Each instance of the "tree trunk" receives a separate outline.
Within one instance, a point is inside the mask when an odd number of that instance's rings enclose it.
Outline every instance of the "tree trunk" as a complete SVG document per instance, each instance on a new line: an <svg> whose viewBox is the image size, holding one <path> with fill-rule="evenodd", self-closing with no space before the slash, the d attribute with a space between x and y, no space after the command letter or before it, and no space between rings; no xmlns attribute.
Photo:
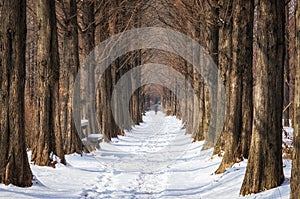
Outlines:
<svg viewBox="0 0 300 199"><path fill-rule="evenodd" d="M218 65L219 59L218 49L219 47L219 34L221 31L219 25L219 10L218 0L214 0L212 1L205 1L201 4L203 4L203 13L209 13L203 17L206 22L207 22L204 27L200 28L200 36L199 41L201 42L206 41L202 45L204 46L206 51L210 54L215 64ZM217 138L213 135L217 134L215 132L217 123L216 120L212 120L211 115L211 107L208 89L207 85L202 82L202 87L201 98L203 98L203 118L202 120L205 139L205 144L203 147L204 150L214 147ZM208 133L209 129L209 125L212 127L213 131Z"/></svg>
<svg viewBox="0 0 300 199"><path fill-rule="evenodd" d="M75 127L73 116L74 111L72 106L73 104L73 99L72 92L74 88L74 84L76 76L78 71L79 65L78 42L77 21L76 14L77 10L76 1L74 0L61 0L61 8L64 14L62 18L63 29L62 54L63 55L62 60L60 75L60 128L64 141L64 150L66 154L70 154L75 152L80 154L82 151L82 143Z"/></svg>
<svg viewBox="0 0 300 199"><path fill-rule="evenodd" d="M8 184L12 184L23 187L27 187L32 185L32 174L29 165L25 145L24 98L25 72L25 52L26 30L26 0L12 0L10 1L0 0L0 18L1 22L0 27L0 106L0 173L0 183Z"/></svg>
<svg viewBox="0 0 300 199"><path fill-rule="evenodd" d="M94 105L92 105L96 98L95 93L95 81L94 77L95 67L92 52L95 46L95 30L94 1L79 1L80 10L78 13L78 22L80 29L79 39L80 49L79 47L81 57L80 58L82 69L83 74L80 79L81 83L80 84L85 86L80 90L82 91L81 100L86 101L86 106L82 107L82 119L88 119L87 134L95 133L99 133L100 131L97 126L96 121L95 114L91 114L96 112ZM89 61L85 62L88 57L89 57Z"/></svg>
<svg viewBox="0 0 300 199"><path fill-rule="evenodd" d="M241 153L244 158L248 158L250 146L251 137L252 133L253 111L253 37L254 15L254 0L244 1L241 2L243 11L239 17L242 19L236 24L235 28L239 28L239 35L237 36L239 40L242 44L240 51L240 53L236 53L238 57L239 64L238 64L242 73L242 121L240 147Z"/></svg>
<svg viewBox="0 0 300 199"><path fill-rule="evenodd" d="M60 131L59 106L58 107L59 99L59 92L58 88L59 84L59 66L58 49L55 8L55 1L39 0L37 3L38 36L37 67L37 76L38 86L37 97L36 112L37 116L36 131L34 139L34 145L32 151L32 160L35 164L43 166L53 166L55 163L52 156L55 154L60 158L62 163L65 163L64 153L63 149L62 138Z"/></svg>
<svg viewBox="0 0 300 199"><path fill-rule="evenodd" d="M227 117L224 126L223 137L225 144L225 154L221 164L216 173L223 173L227 168L232 166L235 163L242 160L243 152L247 154L248 138L250 137L251 133L248 128L251 129L252 113L251 105L252 103L252 98L248 99L252 94L252 85L245 85L250 82L252 75L252 37L253 39L252 29L254 9L254 1L243 1L233 0L233 27L232 37L232 60L231 64L227 70L226 84L227 94ZM243 102L247 103L244 105L241 103Z"/></svg>
<svg viewBox="0 0 300 199"><path fill-rule="evenodd" d="M285 48L284 43L284 1L278 0L257 0L257 14L258 22L257 33L258 53L257 51L256 78L254 88L254 117L252 135L249 158L246 173L240 193L243 195L259 192L279 186L284 180L282 161L282 118L283 96L283 72Z"/></svg>
<svg viewBox="0 0 300 199"><path fill-rule="evenodd" d="M95 18L96 22L97 23L101 25L96 26L95 33L95 44L98 45L102 42L109 37L109 28L108 17L104 18L103 20L103 16L109 16L109 6L110 2L100 2L96 1L96 7L99 8L95 14ZM107 72L105 72L102 76L102 77L98 83L97 90L97 104L96 102L97 108L97 114L99 123L101 127L101 133L105 136L105 140L109 140L110 138L105 130L106 128L108 117L107 119L106 112L108 108L106 105L106 97L107 99L106 90L106 81L105 77ZM100 4L105 3L105 6ZM98 52L96 53L100 53L102 52Z"/></svg>
<svg viewBox="0 0 300 199"><path fill-rule="evenodd" d="M289 8L289 4L288 2L285 6L285 18L286 22L285 29L285 39L286 37L285 46L286 46L285 51L284 70L284 96L283 103L284 107L283 114L283 125L285 126L289 126L290 112L289 103L291 102L290 99L290 64L289 59L290 61L289 50L289 44L290 40L289 35Z"/></svg>
<svg viewBox="0 0 300 199"><path fill-rule="evenodd" d="M224 126L222 134L223 141L225 144L224 146L225 154L221 163L221 164L215 173L223 173L227 168L232 166L237 160L240 160L240 153L241 152L237 151L241 129L241 104L242 86L241 69L239 65L239 53L242 44L240 40L241 32L238 26L241 19L240 17L243 16L241 5L236 1L232 1L232 5L223 3L225 2L221 2L221 7L222 13L229 14L225 17L224 15L225 23L221 29L220 37L220 41L224 41L223 46L220 42L220 58L219 64L220 68L225 69L226 75L225 85L227 102L226 117ZM231 16L232 10L233 8L234 12Z"/></svg>
<svg viewBox="0 0 300 199"><path fill-rule="evenodd" d="M300 0L296 1L296 12L295 16L296 32L296 46L295 63L296 69L295 86L294 107L294 137L293 144L294 148L293 157L292 167L291 186L290 198L293 199L298 199L300 195L300 131L300 78L300 13L299 15L300 9Z"/></svg>
<svg viewBox="0 0 300 199"><path fill-rule="evenodd" d="M195 28L194 32L194 36L196 40L200 43L209 54L212 58L216 65L218 61L218 45L219 35L218 14L219 16L218 9L217 0L214 0L209 2L207 1L199 2L192 5L192 7L198 8L197 9L193 17L197 19L197 23L193 24ZM195 115L195 118L199 118L199 125L198 130L196 136L193 140L201 140L205 139L205 144L204 149L212 148L214 145L214 136L208 134L209 126L211 118L210 117L210 100L207 86L204 82L203 76L200 76L195 70L194 75L194 89L199 99L199 105L200 115ZM207 13L205 16L198 13ZM202 57L200 57L200 61L204 61ZM203 21L208 22L203 25ZM203 56L202 54L198 56Z"/></svg>
<svg viewBox="0 0 300 199"><path fill-rule="evenodd" d="M26 69L25 92L25 130L26 148L32 148L33 134L35 130L35 120L36 122L35 114L33 114L36 101L34 98L36 96L35 93L37 89L36 82L36 70L37 38L37 24L35 12L36 9L35 0L28 0L26 3L26 23L27 27L26 40Z"/></svg>
<svg viewBox="0 0 300 199"><path fill-rule="evenodd" d="M225 116L225 122L220 136L214 148L214 154L218 154L225 149L225 144L231 145L232 141L227 139L233 136L228 134L232 133L236 134L237 129L240 122L239 113L240 98L239 93L235 92L240 92L240 88L236 88L239 86L239 76L238 72L236 68L232 68L233 57L232 53L233 47L232 30L233 26L232 15L232 1L219 0L218 3L220 7L219 17L223 20L222 25L219 30L218 63L218 69L222 76L225 87L227 104ZM232 120L232 117L238 117L236 122ZM225 143L226 139L228 141L229 142ZM230 130L232 132L227 132Z"/></svg>
<svg viewBox="0 0 300 199"><path fill-rule="evenodd" d="M104 107L103 118L104 118L103 122L102 131L106 136L109 140L113 137L116 137L118 134L118 130L113 117L111 99L113 90L113 86L117 83L117 71L120 64L119 63L120 58L116 60L115 61L115 62L111 64L110 68L105 73L104 85L103 85L101 94L104 98L103 103ZM110 13L108 19L108 35L106 36L111 36L117 33L118 33L117 20L118 20L117 13L112 13L112 10L118 8L118 1L114 0L110 2L107 12ZM121 114L123 113L118 113Z"/></svg>

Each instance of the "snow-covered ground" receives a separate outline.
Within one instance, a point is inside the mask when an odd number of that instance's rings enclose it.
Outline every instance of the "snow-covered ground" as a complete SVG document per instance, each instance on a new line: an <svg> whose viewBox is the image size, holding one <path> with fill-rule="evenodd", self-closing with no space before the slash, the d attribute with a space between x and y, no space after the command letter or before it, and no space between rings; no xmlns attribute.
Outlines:
<svg viewBox="0 0 300 199"><path fill-rule="evenodd" d="M109 143L101 143L101 149L90 154L78 155L70 155L66 157L68 164L65 166L57 163L57 168L41 167L30 164L36 180L31 188L19 188L11 185L7 186L0 184L0 198L87 198L140 199L171 198L198 199L202 198L206 199L261 198L269 198L276 199L289 198L289 183L291 164L289 160L284 160L286 180L281 187L245 197L240 197L239 192L245 171L246 161L242 162L227 170L224 174L214 175L213 173L221 162L221 158L217 157L211 158L211 150L201 152L202 142L191 143L192 139L189 135L185 135L181 122L174 117L166 117L161 111L156 116L153 111L147 113L142 124L134 127L130 132L113 140Z"/></svg>

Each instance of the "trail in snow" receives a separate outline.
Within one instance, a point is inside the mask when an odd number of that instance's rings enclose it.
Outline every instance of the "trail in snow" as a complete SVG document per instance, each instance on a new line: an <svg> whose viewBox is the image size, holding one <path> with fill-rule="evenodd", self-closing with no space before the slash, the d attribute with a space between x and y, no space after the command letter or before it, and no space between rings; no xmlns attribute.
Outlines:
<svg viewBox="0 0 300 199"><path fill-rule="evenodd" d="M133 128L130 132L126 132L125 136L121 136L110 143L102 143L100 151L95 152L96 159L104 165L107 170L107 172L100 175L94 185L94 189L84 191L82 195L85 198L148 198L183 198L188 199L211 198L235 198L239 197L238 192L243 178L246 162L235 165L235 168L229 169L224 175L212 175L220 163L220 158L211 159L211 150L207 151L200 151L204 142L192 143L191 135L185 135L185 131L182 127L182 123L174 117L166 117L161 111L156 115L152 112L148 112L144 119L144 123ZM278 189L263 194L261 198L277 197L281 198L285 193L287 197L288 191ZM259 194L254 197L260 198ZM228 197L223 196L227 194Z"/></svg>
<svg viewBox="0 0 300 199"><path fill-rule="evenodd" d="M130 132L125 132L125 136L113 139L111 143L102 143L100 151L95 152L96 159L104 165L107 169L107 173L101 175L95 185L95 189L84 193L84 197L113 198L147 198L151 197L156 198L160 197L167 188L169 177L168 171L172 165L176 163L177 159L181 158L191 144L191 137L184 135L185 132L182 128L182 123L174 117L167 117L159 111L157 115L150 111L144 119L144 123L134 127Z"/></svg>
<svg viewBox="0 0 300 199"><path fill-rule="evenodd" d="M58 163L57 168L40 167L31 164L31 168L36 179L33 186L25 189L11 185L7 186L0 184L0 198L81 198L146 199L176 199L180 198L189 199L216 199L239 198L239 192L245 172L246 161L240 163L229 169L224 174L212 175L221 162L221 158L215 157L211 158L211 150L201 151L204 142L192 143L191 135L186 135L181 122L174 117L166 116L160 111L156 116L153 111L147 113L142 124L136 126L124 136L112 139L111 143L101 143L101 149L90 154L78 155L74 154L66 157L68 164L65 166ZM286 181L281 187L243 198L266 198L285 199L289 198L289 185ZM291 167L290 161L285 161L285 175L289 179Z"/></svg>

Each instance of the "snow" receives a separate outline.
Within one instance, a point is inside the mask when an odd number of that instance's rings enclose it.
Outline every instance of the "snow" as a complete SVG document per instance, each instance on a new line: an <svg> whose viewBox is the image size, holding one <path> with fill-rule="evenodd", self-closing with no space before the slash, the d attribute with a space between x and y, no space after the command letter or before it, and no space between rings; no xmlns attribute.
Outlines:
<svg viewBox="0 0 300 199"><path fill-rule="evenodd" d="M81 126L83 127L88 125L88 120L81 120Z"/></svg>
<svg viewBox="0 0 300 199"><path fill-rule="evenodd" d="M149 111L144 118L144 123L136 126L130 131L126 131L124 136L119 136L108 143L104 142L100 143L101 149L89 154L80 155L76 154L66 156L68 165L57 164L57 168L42 167L31 164L31 168L35 177L33 186L29 188L20 188L12 185L6 186L0 183L0 198L100 198L133 199L137 198L148 199L152 198L173 199L181 198L188 199L197 199L201 198L208 199L247 198L266 198L285 199L289 198L289 182L291 166L291 160L284 160L286 181L280 187L257 194L244 197L238 196L245 172L247 160L237 164L230 168L223 174L213 174L221 162L221 158L216 156L211 157L212 150L202 151L203 142L192 143L191 135L186 135L181 122L174 117L166 116L160 111L155 115L154 111Z"/></svg>
<svg viewBox="0 0 300 199"><path fill-rule="evenodd" d="M284 142L290 147L292 147L293 136L294 130L292 127L283 127L283 136L282 134L283 138L283 142Z"/></svg>
<svg viewBox="0 0 300 199"><path fill-rule="evenodd" d="M102 139L103 137L103 135L101 134L92 134L88 135L88 138L97 139Z"/></svg>
<svg viewBox="0 0 300 199"><path fill-rule="evenodd" d="M292 159L293 145L293 137L294 129L291 127L283 127L283 131L282 135L283 141L282 145L283 153L283 157L288 159Z"/></svg>

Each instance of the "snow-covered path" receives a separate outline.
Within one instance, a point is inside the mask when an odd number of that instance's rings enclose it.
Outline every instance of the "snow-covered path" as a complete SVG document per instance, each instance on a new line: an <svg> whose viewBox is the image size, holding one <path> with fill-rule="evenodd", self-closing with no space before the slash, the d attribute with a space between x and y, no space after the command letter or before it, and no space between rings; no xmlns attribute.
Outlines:
<svg viewBox="0 0 300 199"><path fill-rule="evenodd" d="M191 135L185 135L185 131L182 127L182 123L174 117L168 116L167 118L161 111L156 115L152 112L148 112L144 118L144 123L133 128L130 132L126 132L125 136L120 136L114 139L109 143L101 143L101 149L95 152L81 156L74 154L66 157L68 163L66 166L58 164L56 169L31 165L32 171L36 178L36 181L32 188L23 189L11 185L9 186L0 185L0 197L7 198L98 198L129 199L182 198L186 199L235 198L239 198L239 191L245 171L246 161L237 164L232 168L227 170L224 174L216 175L212 174L217 168L221 160L218 156L211 158L211 150L205 151L201 151L203 142L192 143ZM246 198L289 198L289 183L284 183L281 187L258 194L245 197ZM290 177L290 162L285 161L286 165L285 169L286 177Z"/></svg>
<svg viewBox="0 0 300 199"><path fill-rule="evenodd" d="M149 112L144 119L144 123L133 128L130 132L126 132L125 136L120 137L117 139L113 139L111 143L102 143L100 151L95 152L96 159L103 164L108 171L100 176L95 185L93 190L87 190L84 195L93 198L159 198L167 195L169 185L171 180L181 180L179 179L172 179L171 173L173 164L174 165L181 161L187 161L187 159L182 159L186 152L192 145L190 136L184 135L185 132L182 128L182 123L174 117L166 117L163 113L159 112L156 116L153 112Z"/></svg>
<svg viewBox="0 0 300 199"><path fill-rule="evenodd" d="M144 119L144 123L133 128L131 132L126 132L125 136L117 139L113 139L111 143L101 143L102 150L95 152L96 158L105 166L107 173L100 175L92 190L85 190L83 196L90 198L171 198L185 198L194 199L205 198L224 198L224 194L227 194L228 198L238 197L239 186L242 182L244 171L246 164L245 162L235 166L237 168L230 169L223 175L212 175L213 171L217 168L220 162L220 158L211 159L211 151L201 151L202 143L192 143L191 135L185 135L185 131L182 127L182 123L174 117L167 117L160 111L156 116L153 112L149 112ZM276 193L281 199L282 193L274 191L271 195L265 193L265 198L276 197Z"/></svg>

